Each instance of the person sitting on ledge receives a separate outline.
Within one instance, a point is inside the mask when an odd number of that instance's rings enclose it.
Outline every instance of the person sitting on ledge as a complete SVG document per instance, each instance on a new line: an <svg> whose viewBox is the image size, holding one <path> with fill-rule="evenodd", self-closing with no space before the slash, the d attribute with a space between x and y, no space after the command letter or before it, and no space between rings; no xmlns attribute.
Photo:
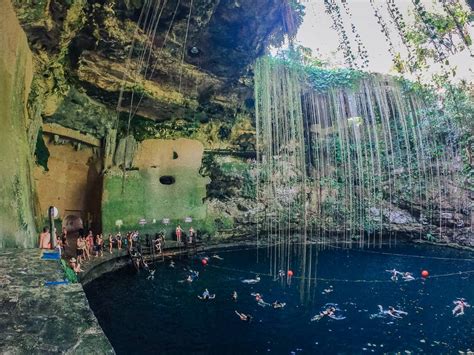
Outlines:
<svg viewBox="0 0 474 355"><path fill-rule="evenodd" d="M50 228L47 227L43 228L43 232L39 234L39 248L42 249L51 249L51 245L49 229Z"/></svg>
<svg viewBox="0 0 474 355"><path fill-rule="evenodd" d="M73 271L77 274L84 271L81 268L79 262L78 264L76 260L74 257L70 259L69 264L69 265Z"/></svg>

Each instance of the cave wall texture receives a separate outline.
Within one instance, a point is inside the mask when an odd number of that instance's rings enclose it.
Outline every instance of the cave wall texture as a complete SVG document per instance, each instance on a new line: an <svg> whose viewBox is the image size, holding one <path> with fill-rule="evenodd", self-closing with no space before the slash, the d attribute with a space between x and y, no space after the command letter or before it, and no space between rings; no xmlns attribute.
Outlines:
<svg viewBox="0 0 474 355"><path fill-rule="evenodd" d="M126 171L124 175L121 169L114 168L108 171L105 177L103 199L103 217L105 230L112 231L116 230L115 221L122 220L124 230L136 229L140 219L145 219L148 225L139 228L157 232L158 227L154 225L153 220L160 225L163 218L168 218L173 229L177 223L184 224L185 217L191 217L195 225L202 225L207 216L206 207L203 201L206 196L206 189L209 179L199 174L203 153L203 145L199 141L187 139L169 140L147 139L138 144L136 153L131 164L135 170Z"/></svg>
<svg viewBox="0 0 474 355"><path fill-rule="evenodd" d="M255 155L255 130L252 123L253 105L252 62L263 54L270 43L280 43L288 30L286 15L291 11L284 0L214 0L190 1L151 2L160 5L160 21L152 40L153 50L147 53L148 66L142 66L143 50L150 43L150 38L138 24L141 10L147 2L143 0L69 0L2 0L2 24L6 29L7 51L2 51L2 74L7 71L9 80L3 82L2 106L7 108L8 115L2 116L2 126L9 128L1 132L4 161L2 168L2 203L1 245L32 246L35 233L45 224L45 206L56 204L60 211L59 223L69 215L80 216L88 227L107 232L115 228L115 220L123 219L127 228L137 228L138 219L156 220L165 217L177 222L188 216L193 217L195 226L208 235L231 235L235 223L251 220L248 216L252 193L243 193L250 183L248 158ZM163 185L158 181L165 172L176 177L174 185ZM165 164L171 146L180 157ZM122 193L123 168L125 171L124 188ZM121 105L116 109L122 92ZM130 111L133 116L129 126Z"/></svg>
<svg viewBox="0 0 474 355"><path fill-rule="evenodd" d="M27 134L29 120L26 107L33 73L31 53L29 49L26 37L19 23L9 0L0 0L0 7L2 11L0 25L0 72L0 127L0 150L1 154L0 175L0 247L32 247L35 243L35 229L34 212L35 208L34 189L32 181L32 166L33 161Z"/></svg>

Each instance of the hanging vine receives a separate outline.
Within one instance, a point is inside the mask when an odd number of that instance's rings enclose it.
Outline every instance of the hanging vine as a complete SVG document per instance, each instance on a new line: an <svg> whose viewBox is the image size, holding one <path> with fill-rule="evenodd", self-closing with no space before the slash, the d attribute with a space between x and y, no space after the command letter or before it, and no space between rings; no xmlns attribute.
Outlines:
<svg viewBox="0 0 474 355"><path fill-rule="evenodd" d="M370 4L374 12L374 14L381 29L381 31L385 38L389 47L389 52L391 55L393 60L395 61L396 59L396 55L393 43L388 26L383 17L380 13L379 9L375 6L374 0L370 0Z"/></svg>
<svg viewBox="0 0 474 355"><path fill-rule="evenodd" d="M363 69L368 67L369 61L369 57L368 52L365 46L362 41L361 37L355 25L352 21L352 13L351 13L348 5L347 0L341 0L341 2L345 11L346 15L351 19L351 30L357 44L357 48L358 58L362 61L361 68Z"/></svg>
<svg viewBox="0 0 474 355"><path fill-rule="evenodd" d="M327 14L329 14L333 22L333 26L334 30L338 33L339 39L339 43L338 50L341 50L343 54L345 62L352 68L357 68L357 64L355 62L355 55L352 53L350 41L344 26L339 5L337 4L335 0L324 0L325 9Z"/></svg>

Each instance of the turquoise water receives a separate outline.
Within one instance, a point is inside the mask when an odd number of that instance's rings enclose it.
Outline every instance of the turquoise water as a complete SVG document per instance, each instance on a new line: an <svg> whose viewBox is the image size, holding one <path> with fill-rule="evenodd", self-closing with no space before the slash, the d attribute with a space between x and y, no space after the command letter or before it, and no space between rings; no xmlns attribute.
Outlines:
<svg viewBox="0 0 474 355"><path fill-rule="evenodd" d="M455 353L474 349L474 308L467 308L463 316L452 316L453 300L462 297L474 304L474 253L422 245L401 245L390 248L363 250L338 248L318 251L316 247L306 248L305 263L298 247L290 253L290 269L295 273L291 279L271 276L275 259L270 258L271 250L265 248L257 250L253 248L220 251L216 253L224 260L212 259L213 251L207 254L210 258L207 267L200 263L205 254L189 259L175 259L175 269L169 266L169 261L151 266L155 271L153 280L147 272L134 273L131 267L103 275L85 287L91 307L118 354L147 353L179 354L310 353L391 353L396 352ZM345 318L337 321L326 317L318 321L310 321L328 303L338 304L337 315ZM412 272L417 280L406 282L400 279L394 283L386 270L393 269ZM379 315L378 305L395 307L408 313L400 319ZM287 303L283 309L259 306L251 293L261 293L265 302L271 303L276 300ZM207 288L217 296L213 301L202 301L197 298ZM199 278L192 283L184 282L190 268L200 272ZM250 323L240 321L234 310L252 315L253 319ZM261 281L253 285L243 283L242 280L255 278L258 272ZM431 276L424 280L419 273L426 268ZM238 301L232 301L231 295L234 290L238 293Z"/></svg>

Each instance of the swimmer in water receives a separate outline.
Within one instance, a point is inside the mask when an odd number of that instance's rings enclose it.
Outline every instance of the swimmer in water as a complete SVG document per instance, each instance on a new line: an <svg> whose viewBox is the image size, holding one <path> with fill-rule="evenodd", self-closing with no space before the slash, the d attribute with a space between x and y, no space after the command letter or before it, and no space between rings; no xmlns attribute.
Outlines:
<svg viewBox="0 0 474 355"><path fill-rule="evenodd" d="M331 306L322 311L317 315L312 318L311 321L318 321L325 317L326 316L331 317L335 315L336 309L334 306Z"/></svg>
<svg viewBox="0 0 474 355"><path fill-rule="evenodd" d="M278 276L281 278L283 278L285 275L285 271L283 270L279 270Z"/></svg>
<svg viewBox="0 0 474 355"><path fill-rule="evenodd" d="M261 307L269 306L270 304L265 302L262 295L258 293L252 293L251 295L255 297L255 301L256 300L258 305L263 306Z"/></svg>
<svg viewBox="0 0 474 355"><path fill-rule="evenodd" d="M389 306L388 309L389 310L384 310L382 306L380 305L378 305L380 312L381 315L388 315L392 317L392 318L396 318L401 319L402 317L402 315L406 315L409 313L399 310L395 309L393 306Z"/></svg>
<svg viewBox="0 0 474 355"><path fill-rule="evenodd" d="M241 313L240 313L235 310L235 312L239 317L242 321L250 322L252 320L252 316L247 314Z"/></svg>
<svg viewBox="0 0 474 355"><path fill-rule="evenodd" d="M211 300L215 298L215 294L210 294L207 288L206 288L202 295L203 296L198 296L199 299L204 300Z"/></svg>
<svg viewBox="0 0 474 355"><path fill-rule="evenodd" d="M404 280L405 281L411 281L415 280L415 279L412 274L413 273L408 272L404 272L402 277Z"/></svg>
<svg viewBox="0 0 474 355"><path fill-rule="evenodd" d="M276 301L272 303L273 308L275 309L284 308L286 305L286 303L283 303L281 302Z"/></svg>
<svg viewBox="0 0 474 355"><path fill-rule="evenodd" d="M398 279L398 274L403 275L403 274L395 269L391 269L393 270L386 270L386 271L391 273L392 274L391 279L393 281L397 281Z"/></svg>
<svg viewBox="0 0 474 355"><path fill-rule="evenodd" d="M453 316L457 317L458 316L464 315L464 309L471 306L466 302L464 298L461 298L454 301L452 302L456 305L455 306L452 311Z"/></svg>
<svg viewBox="0 0 474 355"><path fill-rule="evenodd" d="M149 274L147 278L147 280L154 280L154 275L156 270L149 270Z"/></svg>
<svg viewBox="0 0 474 355"><path fill-rule="evenodd" d="M233 291L232 295L232 299L233 301L237 301L238 295L236 291Z"/></svg>
<svg viewBox="0 0 474 355"><path fill-rule="evenodd" d="M251 284L255 284L259 282L260 282L260 278L258 274L255 279L246 279L242 280L242 283Z"/></svg>
<svg viewBox="0 0 474 355"><path fill-rule="evenodd" d="M322 294L325 294L333 292L334 290L332 285L330 285L329 288L323 290Z"/></svg>
<svg viewBox="0 0 474 355"><path fill-rule="evenodd" d="M188 275L187 281L192 282L198 278L199 277L199 273L200 272L196 271L190 269L190 271L189 269L190 275Z"/></svg>
<svg viewBox="0 0 474 355"><path fill-rule="evenodd" d="M170 268L175 268L175 264L174 261L171 261L169 265Z"/></svg>

